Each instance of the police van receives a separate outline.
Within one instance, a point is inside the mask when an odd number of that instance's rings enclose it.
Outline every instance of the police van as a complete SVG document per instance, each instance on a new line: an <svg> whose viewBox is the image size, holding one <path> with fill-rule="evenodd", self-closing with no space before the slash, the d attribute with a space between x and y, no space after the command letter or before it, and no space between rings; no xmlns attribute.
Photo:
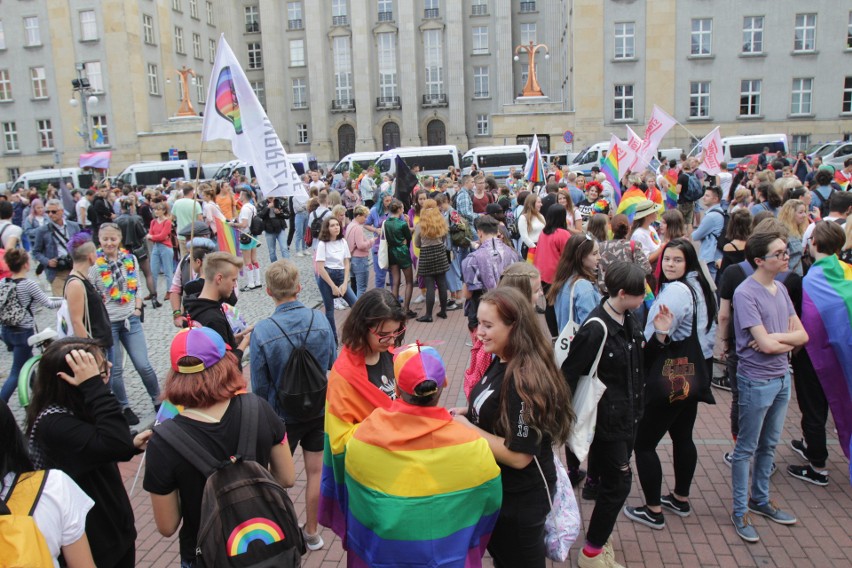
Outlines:
<svg viewBox="0 0 852 568"><path fill-rule="evenodd" d="M49 183L58 189L70 181L75 188L88 189L92 185L94 177L91 171L87 171L77 167L72 168L46 169L31 171L20 175L15 181L11 188L11 192L16 192L22 188L27 189L34 188L42 192L46 190Z"/></svg>
<svg viewBox="0 0 852 568"><path fill-rule="evenodd" d="M383 174L388 173L396 175L396 165L395 161L396 155L400 157L410 169L415 165L420 165L420 175L426 175L439 176L448 172L449 167L459 168L460 160L457 147L452 145L442 145L440 146L412 147L400 147L382 153L378 160L379 171Z"/></svg>
<svg viewBox="0 0 852 568"><path fill-rule="evenodd" d="M194 160L176 160L172 161L152 161L135 163L127 166L115 179L126 184L152 187L160 185L163 178L172 181L195 181L198 171L198 163Z"/></svg>
<svg viewBox="0 0 852 568"><path fill-rule="evenodd" d="M529 147L525 145L509 145L505 146L484 146L471 149L466 152L462 158L461 166L464 174L469 174L474 164L477 171L486 175L490 175L498 179L507 178L511 167L521 170L525 167L529 152Z"/></svg>

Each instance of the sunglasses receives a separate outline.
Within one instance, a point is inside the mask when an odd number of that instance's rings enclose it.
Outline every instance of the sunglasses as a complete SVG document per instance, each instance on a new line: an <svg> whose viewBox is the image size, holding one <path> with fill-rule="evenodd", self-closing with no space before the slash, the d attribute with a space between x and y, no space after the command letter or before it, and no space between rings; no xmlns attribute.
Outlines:
<svg viewBox="0 0 852 568"><path fill-rule="evenodd" d="M59 210L46 210L46 213L49 214L55 214L59 213Z"/></svg>

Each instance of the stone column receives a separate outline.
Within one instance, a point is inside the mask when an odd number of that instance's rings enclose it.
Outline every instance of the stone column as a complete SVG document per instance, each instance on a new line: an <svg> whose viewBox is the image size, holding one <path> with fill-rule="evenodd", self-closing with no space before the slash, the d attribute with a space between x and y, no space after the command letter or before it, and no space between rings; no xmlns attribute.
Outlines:
<svg viewBox="0 0 852 568"><path fill-rule="evenodd" d="M421 101L419 94L419 77L424 74L422 60L418 58L417 54L422 52L422 37L421 33L415 24L420 21L422 13L415 11L414 2L402 0L397 3L398 13L395 18L399 26L398 40L399 44L398 76L402 110L402 122L400 130L401 144L405 146L421 146L418 118Z"/></svg>
<svg viewBox="0 0 852 568"><path fill-rule="evenodd" d="M375 109L375 97L377 78L376 70L377 66L375 35L370 31L373 26L374 15L373 11L375 2L364 0L350 0L349 9L352 33L351 39L352 49L353 86L356 108L356 151L375 151L377 147L373 127L376 122Z"/></svg>
<svg viewBox="0 0 852 568"><path fill-rule="evenodd" d="M463 3L448 1L446 7L445 49L443 54L446 62L445 85L448 98L448 124L446 124L447 138L447 144L453 144L465 149L468 145L466 130L465 64L464 28Z"/></svg>
<svg viewBox="0 0 852 568"><path fill-rule="evenodd" d="M280 3L274 0L260 0L259 4L264 68L263 78L266 97L266 112L279 137L288 151L292 151L292 146L287 144L292 125L288 125L287 112L290 96L288 85L289 75L286 71L287 58L289 57L289 46L283 25L287 15L285 10L280 10Z"/></svg>
<svg viewBox="0 0 852 568"><path fill-rule="evenodd" d="M329 81L333 79L333 72L331 62L331 50L327 32L330 11L326 15L324 2L303 2L306 33L305 38L305 50L306 64L316 72L310 74L308 89L309 89L311 124L310 128L311 152L317 156L318 161L334 161L334 156L329 127L329 117L331 101L329 94ZM289 42L287 48L287 60L289 65Z"/></svg>
<svg viewBox="0 0 852 568"><path fill-rule="evenodd" d="M495 94L497 112L502 112L502 106L512 104L515 97L513 71L513 52L515 45L512 27L512 2L495 2L488 8L494 11L493 21L494 25L493 43L496 47L495 52L496 63L494 76L490 78L491 82L490 88Z"/></svg>

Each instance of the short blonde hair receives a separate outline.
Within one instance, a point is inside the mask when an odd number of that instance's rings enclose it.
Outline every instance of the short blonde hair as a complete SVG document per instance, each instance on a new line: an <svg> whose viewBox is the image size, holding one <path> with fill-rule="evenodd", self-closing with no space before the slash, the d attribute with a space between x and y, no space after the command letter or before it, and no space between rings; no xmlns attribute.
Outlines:
<svg viewBox="0 0 852 568"><path fill-rule="evenodd" d="M227 252L221 251L207 254L204 258L203 265L204 278L207 280L213 280L217 274L222 274L226 265L230 265L234 267L238 270L242 269L244 265L244 260L240 257L235 256Z"/></svg>
<svg viewBox="0 0 852 568"><path fill-rule="evenodd" d="M273 263L268 266L265 275L266 285L269 293L275 300L280 301L284 299L294 297L299 291L300 282L298 269L294 263L284 258Z"/></svg>

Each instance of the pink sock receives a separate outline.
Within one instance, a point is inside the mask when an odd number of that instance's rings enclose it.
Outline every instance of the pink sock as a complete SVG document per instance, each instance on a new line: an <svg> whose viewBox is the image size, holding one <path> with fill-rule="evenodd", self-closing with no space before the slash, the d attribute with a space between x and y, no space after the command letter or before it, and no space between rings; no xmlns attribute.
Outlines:
<svg viewBox="0 0 852 568"><path fill-rule="evenodd" d="M596 547L587 541L583 548L583 552L586 556L590 558L595 557L601 553L603 549L602 547Z"/></svg>
<svg viewBox="0 0 852 568"><path fill-rule="evenodd" d="M254 268L254 269L259 270L260 268L259 263L255 263L253 264Z"/></svg>

